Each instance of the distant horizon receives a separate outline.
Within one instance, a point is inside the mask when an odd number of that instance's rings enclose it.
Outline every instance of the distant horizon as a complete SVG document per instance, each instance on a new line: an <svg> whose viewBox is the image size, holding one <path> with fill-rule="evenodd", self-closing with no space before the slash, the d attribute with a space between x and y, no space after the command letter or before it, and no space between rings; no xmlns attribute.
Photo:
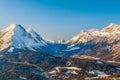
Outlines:
<svg viewBox="0 0 120 80"><path fill-rule="evenodd" d="M13 23L22 25L23 26L26 28L28 28L30 27L40 34L45 40L67 40L71 38L80 32L80 30L88 30L92 28L98 29L99 30L106 26L107 26L112 23L119 24L120 24L120 1L116 0L99 0L101 1L95 0L0 0L0 29L2 29Z"/></svg>

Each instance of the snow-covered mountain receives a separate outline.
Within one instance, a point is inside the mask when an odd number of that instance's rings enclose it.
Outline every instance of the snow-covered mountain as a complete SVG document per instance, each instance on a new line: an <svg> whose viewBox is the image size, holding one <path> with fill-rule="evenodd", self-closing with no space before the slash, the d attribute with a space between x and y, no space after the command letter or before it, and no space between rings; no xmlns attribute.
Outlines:
<svg viewBox="0 0 120 80"><path fill-rule="evenodd" d="M7 51L11 52L15 49L30 50L36 51L36 49L39 49L43 46L47 46L47 44L36 32L31 29L29 29L25 30L21 25L13 24L12 24L5 29L1 31L0 32L0 51L7 49L10 49Z"/></svg>
<svg viewBox="0 0 120 80"><path fill-rule="evenodd" d="M106 27L101 30L92 29L87 31L80 31L80 33L75 36L71 39L66 42L70 44L66 50L63 50L67 52L67 53L71 53L69 52L74 51L74 52L75 55L74 56L72 52L73 57L72 55L72 57L83 58L84 55L84 58L88 57L96 59L100 59L105 60L109 62L119 61L120 60L119 56L120 58L120 52L119 54L120 50L119 51L120 43L120 25L114 24L110 24L110 25Z"/></svg>
<svg viewBox="0 0 120 80"><path fill-rule="evenodd" d="M27 50L39 52L43 52L51 54L57 56L71 56L75 58L91 58L105 60L109 62L118 61L120 60L120 53L119 55L120 49L119 51L120 45L120 25L114 24L110 24L110 25L106 27L101 30L93 29L91 29L87 31L82 30L82 31L71 39L66 41L65 40L61 40L57 42L53 41L46 41L42 39L42 37L33 30L29 28L30 29L25 29L20 25L14 24L12 24L5 29L0 31L0 51L4 51L13 52L17 50Z"/></svg>
<svg viewBox="0 0 120 80"><path fill-rule="evenodd" d="M107 79L112 78L110 77L119 78L120 76L120 49L119 51L120 45L120 25L115 24L111 24L101 30L93 29L91 29L87 31L82 30L82 31L71 39L66 41L65 40L53 41L47 41L42 38L39 34L32 29L31 28L25 29L20 25L14 24L12 24L6 28L5 29L0 31L0 65L1 68L0 73L0 80L17 79L22 79L26 80L30 79L47 80L59 80L70 79L68 80L75 79L88 79L97 78L95 79L101 78L101 80L104 78ZM25 75L23 74L26 73Z"/></svg>
<svg viewBox="0 0 120 80"><path fill-rule="evenodd" d="M111 37L115 37L116 40L119 40L120 36L119 33L120 35L120 25L114 24L110 24L110 25L106 27L101 30L93 29L87 30L89 31L83 31L85 30L80 31L80 33L75 36L70 40L66 41L69 42L70 42L74 44L85 43L90 41L96 38L104 38L102 40L106 39L107 37L109 39Z"/></svg>

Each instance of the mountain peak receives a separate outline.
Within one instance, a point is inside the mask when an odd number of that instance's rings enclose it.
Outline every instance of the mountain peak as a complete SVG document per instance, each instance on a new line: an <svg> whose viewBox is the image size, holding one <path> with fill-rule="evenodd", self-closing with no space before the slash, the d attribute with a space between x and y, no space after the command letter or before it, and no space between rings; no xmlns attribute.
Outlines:
<svg viewBox="0 0 120 80"><path fill-rule="evenodd" d="M16 24L10 24L11 27L21 26L22 25Z"/></svg>
<svg viewBox="0 0 120 80"><path fill-rule="evenodd" d="M17 24L11 24L6 28L9 29L13 29L17 27L23 27L21 25Z"/></svg>
<svg viewBox="0 0 120 80"><path fill-rule="evenodd" d="M116 32L120 31L120 25L116 24L111 24L101 30L103 32L108 32L109 33Z"/></svg>
<svg viewBox="0 0 120 80"><path fill-rule="evenodd" d="M108 27L116 26L120 26L117 24L115 24L111 23L111 25L110 23Z"/></svg>
<svg viewBox="0 0 120 80"><path fill-rule="evenodd" d="M35 32L32 28L28 28L26 31L30 33L31 32Z"/></svg>
<svg viewBox="0 0 120 80"><path fill-rule="evenodd" d="M3 30L3 31L8 32L18 32L19 31L26 32L26 31L21 25L17 24L12 24L8 26L8 27Z"/></svg>
<svg viewBox="0 0 120 80"><path fill-rule="evenodd" d="M85 33L88 31L82 30L78 33L80 34Z"/></svg>
<svg viewBox="0 0 120 80"><path fill-rule="evenodd" d="M94 28L91 29L87 31L91 33L91 32L100 31Z"/></svg>
<svg viewBox="0 0 120 80"><path fill-rule="evenodd" d="M117 24L113 24L113 23L110 24L106 27L105 28L119 28L120 27L120 25ZM104 29L104 28L103 28Z"/></svg>
<svg viewBox="0 0 120 80"><path fill-rule="evenodd" d="M38 50L43 46L47 44L39 35L40 34L38 34L33 30L30 28L26 30L25 28L20 25L16 24L11 24L11 25L6 28L7 29L2 30L2 31L0 35L1 38L0 41L3 41L4 42L0 47L2 46L2 49L1 47L0 51L8 48L12 48L11 47L15 49L16 49L31 50L36 51L37 48Z"/></svg>
<svg viewBox="0 0 120 80"><path fill-rule="evenodd" d="M43 40L41 36L31 28L28 28L26 31L34 38L38 40L36 41Z"/></svg>

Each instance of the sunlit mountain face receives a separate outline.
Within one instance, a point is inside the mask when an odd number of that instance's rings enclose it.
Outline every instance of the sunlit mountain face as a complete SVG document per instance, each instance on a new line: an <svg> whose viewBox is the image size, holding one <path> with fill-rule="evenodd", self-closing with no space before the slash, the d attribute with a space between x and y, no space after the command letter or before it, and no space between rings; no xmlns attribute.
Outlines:
<svg viewBox="0 0 120 80"><path fill-rule="evenodd" d="M49 41L45 40L36 32L32 29L31 28L27 29L26 30L23 26L16 24L11 24L11 25L4 29L0 31L0 79L3 80L80 80L82 79L99 80L115 78L120 78L120 49L119 51L120 45L120 25L115 24L111 24L101 30L93 29L91 29L87 31L81 30L79 33L69 40Z"/></svg>

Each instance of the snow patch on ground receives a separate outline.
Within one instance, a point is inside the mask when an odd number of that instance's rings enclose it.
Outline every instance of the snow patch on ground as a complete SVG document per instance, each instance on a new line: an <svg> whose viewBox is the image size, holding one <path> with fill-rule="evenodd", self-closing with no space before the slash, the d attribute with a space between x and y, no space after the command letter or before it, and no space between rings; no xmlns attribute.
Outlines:
<svg viewBox="0 0 120 80"><path fill-rule="evenodd" d="M7 51L9 52L13 52L14 50L14 48L13 47L9 47L11 48Z"/></svg>
<svg viewBox="0 0 120 80"><path fill-rule="evenodd" d="M25 77L19 76L19 78L23 80L27 80L27 78Z"/></svg>
<svg viewBox="0 0 120 80"><path fill-rule="evenodd" d="M56 74L56 71L54 70L47 73L51 74Z"/></svg>
<svg viewBox="0 0 120 80"><path fill-rule="evenodd" d="M71 73L72 71L71 70L67 70L66 73Z"/></svg>
<svg viewBox="0 0 120 80"><path fill-rule="evenodd" d="M75 74L77 75L78 73L76 71L72 70L67 70L66 73L70 74L68 73Z"/></svg>
<svg viewBox="0 0 120 80"><path fill-rule="evenodd" d="M110 76L106 74L106 73L96 70L93 71L99 76L97 77L107 77Z"/></svg>
<svg viewBox="0 0 120 80"><path fill-rule="evenodd" d="M57 67L53 68L53 70L48 72L46 72L47 76L53 74L51 75L56 75L57 73L61 73L61 70L65 70L65 72L63 73L69 74L69 73L77 75L78 73L75 71L80 71L81 69L82 68L74 67Z"/></svg>
<svg viewBox="0 0 120 80"><path fill-rule="evenodd" d="M77 54L70 57L75 58L86 59L97 60L101 59L99 58L90 56L84 55L79 56L79 54L78 56Z"/></svg>
<svg viewBox="0 0 120 80"><path fill-rule="evenodd" d="M87 71L87 73L93 74L97 76L90 77L93 78L102 78L110 76L110 75L107 74L101 71L97 70L93 70L91 71Z"/></svg>
<svg viewBox="0 0 120 80"><path fill-rule="evenodd" d="M109 63L119 63L120 65L120 62L117 62L113 60L106 61Z"/></svg>
<svg viewBox="0 0 120 80"><path fill-rule="evenodd" d="M71 51L80 49L80 47L75 47L67 49L64 51Z"/></svg>
<svg viewBox="0 0 120 80"><path fill-rule="evenodd" d="M64 69L75 70L81 70L81 68L73 67L55 67L55 69L59 72L60 69Z"/></svg>
<svg viewBox="0 0 120 80"><path fill-rule="evenodd" d="M0 57L3 57L5 55L0 55Z"/></svg>
<svg viewBox="0 0 120 80"><path fill-rule="evenodd" d="M120 67L116 67L117 70L120 70Z"/></svg>
<svg viewBox="0 0 120 80"><path fill-rule="evenodd" d="M100 64L104 64L104 63L100 61L96 61L96 63Z"/></svg>

